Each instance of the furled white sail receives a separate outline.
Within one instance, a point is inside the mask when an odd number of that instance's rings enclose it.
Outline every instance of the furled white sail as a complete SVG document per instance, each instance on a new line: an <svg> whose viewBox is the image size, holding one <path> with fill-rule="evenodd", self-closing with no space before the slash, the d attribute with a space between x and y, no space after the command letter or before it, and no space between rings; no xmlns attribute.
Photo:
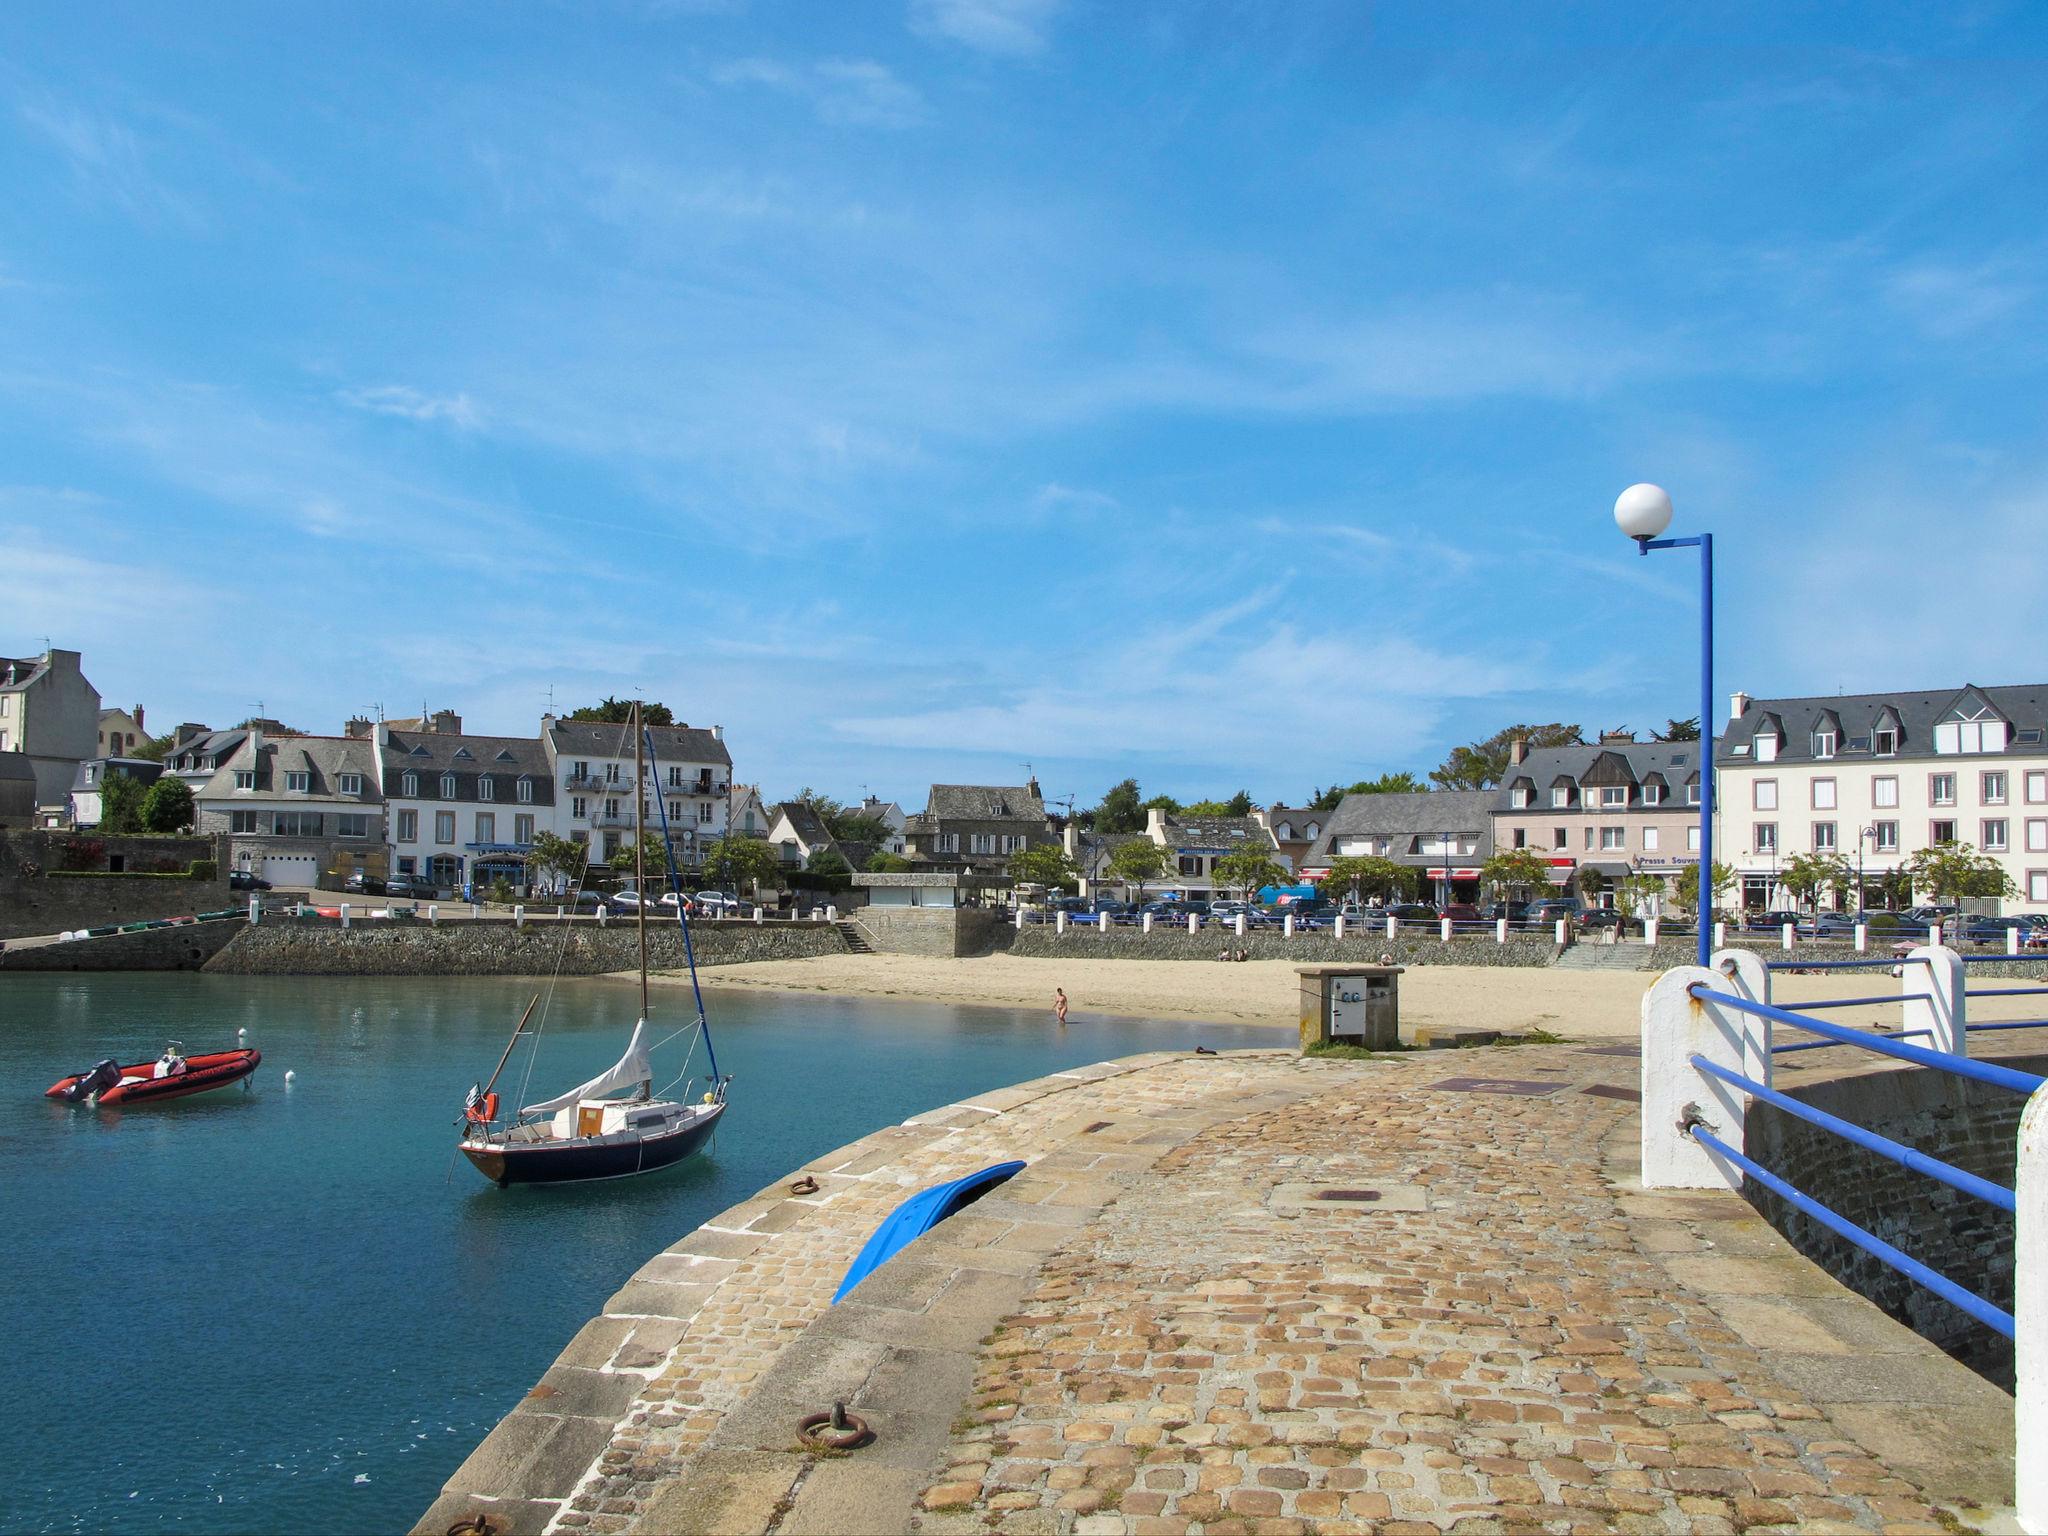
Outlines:
<svg viewBox="0 0 2048 1536"><path fill-rule="evenodd" d="M625 1053L618 1062L604 1073L557 1097L526 1106L524 1113L546 1113L565 1108L583 1099L602 1097L622 1089L651 1082L652 1070L644 1043L645 1020L637 1021Z"/></svg>

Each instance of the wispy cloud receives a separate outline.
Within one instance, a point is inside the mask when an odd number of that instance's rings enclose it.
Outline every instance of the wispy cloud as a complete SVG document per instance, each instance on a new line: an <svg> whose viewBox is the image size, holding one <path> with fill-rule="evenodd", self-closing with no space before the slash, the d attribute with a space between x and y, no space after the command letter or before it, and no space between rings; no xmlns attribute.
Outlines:
<svg viewBox="0 0 2048 1536"><path fill-rule="evenodd" d="M1120 505L1116 497L1100 490L1072 487L1051 481L1041 487L1031 496L1030 507L1040 514L1067 513L1083 514L1113 510Z"/></svg>
<svg viewBox="0 0 2048 1536"><path fill-rule="evenodd" d="M734 60L713 70L712 79L724 86L760 86L803 100L821 122L834 125L905 128L923 121L926 114L924 99L915 88L898 78L887 66L868 59L838 59L794 63L768 58Z"/></svg>
<svg viewBox="0 0 2048 1536"><path fill-rule="evenodd" d="M22 123L58 151L68 166L80 195L92 201L105 202L144 223L170 223L194 229L205 223L196 206L153 169L144 143L130 128L112 119L46 99L20 102L17 109Z"/></svg>
<svg viewBox="0 0 2048 1536"><path fill-rule="evenodd" d="M945 38L985 53L1010 56L1037 55L1047 47L1050 24L1064 0L911 0L911 26L920 34Z"/></svg>
<svg viewBox="0 0 2048 1536"><path fill-rule="evenodd" d="M446 422L461 429L474 429L482 425L482 415L467 393L436 397L402 384L339 390L336 397L353 408L375 414L397 417L419 423Z"/></svg>
<svg viewBox="0 0 2048 1536"><path fill-rule="evenodd" d="M2039 271L2038 254L2022 260L2000 255L1976 262L1960 264L1935 260L1911 261L1890 271L1882 280L1882 295L1930 337L1943 340L1955 339L2009 320L2019 311L2037 302L2041 290L2033 274Z"/></svg>

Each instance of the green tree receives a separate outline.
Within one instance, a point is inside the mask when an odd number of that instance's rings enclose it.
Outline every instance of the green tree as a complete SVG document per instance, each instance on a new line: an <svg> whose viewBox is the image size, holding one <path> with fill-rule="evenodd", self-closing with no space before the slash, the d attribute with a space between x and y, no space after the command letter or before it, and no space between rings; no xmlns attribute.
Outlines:
<svg viewBox="0 0 2048 1536"><path fill-rule="evenodd" d="M2003 898L2016 894L2016 886L1998 859L1977 852L1971 844L1947 841L1918 851L1901 865L1913 889L1926 893L1936 903L1958 903L1965 898Z"/></svg>
<svg viewBox="0 0 2048 1536"><path fill-rule="evenodd" d="M1529 892L1548 892L1550 885L1550 864L1530 848L1499 850L1481 866L1480 882L1499 901L1509 900L1517 890Z"/></svg>
<svg viewBox="0 0 2048 1536"><path fill-rule="evenodd" d="M566 720L624 725L632 722L633 701L616 699L608 696L598 704L580 708L569 713ZM672 711L660 702L642 702L641 714L644 725L670 727L675 723Z"/></svg>
<svg viewBox="0 0 2048 1536"><path fill-rule="evenodd" d="M1073 891L1078 885L1078 871L1062 847L1051 842L1023 848L1011 856L1008 867L1009 876L1016 884L1035 884L1053 890Z"/></svg>
<svg viewBox="0 0 2048 1536"><path fill-rule="evenodd" d="M104 835L132 835L143 831L141 809L146 790L140 782L124 775L113 775L103 779L101 785L101 813L98 829Z"/></svg>
<svg viewBox="0 0 2048 1536"><path fill-rule="evenodd" d="M1589 866L1582 866L1575 872L1573 883L1582 899L1590 906L1597 906L1607 887L1607 878L1603 873Z"/></svg>
<svg viewBox="0 0 2048 1536"><path fill-rule="evenodd" d="M1329 871L1320 884L1325 895L1383 903L1392 898L1405 897L1413 890L1415 873L1412 869L1380 856L1345 856L1333 860Z"/></svg>
<svg viewBox="0 0 2048 1536"><path fill-rule="evenodd" d="M150 832L167 834L185 831L193 825L195 816L194 798L191 789L181 778L165 775L152 784L142 798L139 811L142 824Z"/></svg>
<svg viewBox="0 0 2048 1536"><path fill-rule="evenodd" d="M1443 763L1429 775L1437 786L1444 789L1477 789L1497 787L1508 765L1513 741L1523 738L1531 749L1584 744L1581 729L1577 724L1514 724L1481 741L1454 748Z"/></svg>
<svg viewBox="0 0 2048 1536"><path fill-rule="evenodd" d="M1813 906L1820 890L1832 884L1844 866L1837 855L1801 852L1784 862L1779 874L1779 883L1799 902L1809 907Z"/></svg>
<svg viewBox="0 0 2048 1536"><path fill-rule="evenodd" d="M1685 866L1679 873L1676 883L1676 901L1683 908L1696 913L1699 909L1699 865L1695 862ZM1716 860L1713 865L1713 905L1718 906L1721 898L1736 885L1737 875L1733 867Z"/></svg>
<svg viewBox="0 0 2048 1536"><path fill-rule="evenodd" d="M763 839L739 836L728 836L712 842L706 850L705 867L707 877L718 883L734 887L736 894L749 888L758 893L778 883L782 867L779 851Z"/></svg>
<svg viewBox="0 0 2048 1536"><path fill-rule="evenodd" d="M644 832L641 837L641 845L644 850L645 876L649 886L666 886L669 866L666 847L660 836L652 832ZM620 846L607 862L614 871L629 876L635 873L638 862L634 845L629 841Z"/></svg>
<svg viewBox="0 0 2048 1536"><path fill-rule="evenodd" d="M912 867L911 860L901 855L885 851L874 854L869 860L866 872L876 874L908 872Z"/></svg>
<svg viewBox="0 0 2048 1536"><path fill-rule="evenodd" d="M544 831L537 832L528 851L527 860L529 876L538 881L543 878L554 877L569 881L580 881L590 863L588 845Z"/></svg>
<svg viewBox="0 0 2048 1536"><path fill-rule="evenodd" d="M853 808L843 810L828 824L833 836L842 843L858 843L877 847L888 841L892 834L888 824L878 816Z"/></svg>
<svg viewBox="0 0 2048 1536"><path fill-rule="evenodd" d="M1163 811L1169 816L1181 815L1184 810L1183 804L1172 796L1161 794L1152 797L1143 802L1141 809L1146 812L1157 809ZM1142 819L1139 827L1133 830L1142 830L1145 823Z"/></svg>
<svg viewBox="0 0 2048 1536"><path fill-rule="evenodd" d="M175 732L167 732L161 735L147 738L131 750L127 755L131 757L154 762L163 762L168 755L174 741Z"/></svg>
<svg viewBox="0 0 2048 1536"><path fill-rule="evenodd" d="M1108 872L1122 884L1136 887L1141 902L1146 885L1164 876L1174 865L1170 851L1144 838L1133 838L1115 847L1108 861Z"/></svg>
<svg viewBox="0 0 2048 1536"><path fill-rule="evenodd" d="M850 887L852 870L844 856L835 848L827 846L814 850L807 860L805 868L813 884L827 889L842 890Z"/></svg>
<svg viewBox="0 0 2048 1536"><path fill-rule="evenodd" d="M1406 793L1425 791L1428 786L1411 773L1403 771L1385 773L1374 779L1358 781L1347 787L1334 785L1326 789L1317 789L1309 803L1309 809L1325 812L1335 809L1345 796L1357 794Z"/></svg>
<svg viewBox="0 0 2048 1536"><path fill-rule="evenodd" d="M1691 717L1686 719L1669 719L1664 731L1655 735L1657 740L1668 742L1689 742L1701 740L1701 723L1699 717Z"/></svg>
<svg viewBox="0 0 2048 1536"><path fill-rule="evenodd" d="M1616 907L1625 916L1634 916L1653 898L1661 896L1666 888L1663 876L1635 871L1616 882Z"/></svg>
<svg viewBox="0 0 2048 1536"><path fill-rule="evenodd" d="M1092 812L1095 831L1105 834L1129 833L1142 830L1146 822L1139 786L1135 778L1126 778L1111 788Z"/></svg>
<svg viewBox="0 0 2048 1536"><path fill-rule="evenodd" d="M1229 854L1216 862L1213 871L1214 879L1221 888L1242 891L1251 900L1262 887L1284 883L1288 878L1288 872L1268 855L1256 849L1246 848Z"/></svg>

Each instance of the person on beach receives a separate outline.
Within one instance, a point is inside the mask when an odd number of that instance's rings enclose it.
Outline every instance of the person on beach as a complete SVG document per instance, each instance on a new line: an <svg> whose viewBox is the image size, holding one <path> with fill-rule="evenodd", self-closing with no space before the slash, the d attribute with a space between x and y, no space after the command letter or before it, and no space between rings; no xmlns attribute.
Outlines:
<svg viewBox="0 0 2048 1536"><path fill-rule="evenodd" d="M1054 1010L1057 1022L1061 1027L1067 1024L1068 1000L1063 988L1056 987L1055 991Z"/></svg>

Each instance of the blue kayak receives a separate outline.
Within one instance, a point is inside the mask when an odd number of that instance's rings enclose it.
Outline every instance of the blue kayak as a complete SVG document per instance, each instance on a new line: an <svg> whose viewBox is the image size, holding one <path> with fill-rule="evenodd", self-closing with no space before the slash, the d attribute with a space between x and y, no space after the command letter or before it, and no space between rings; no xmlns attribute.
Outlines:
<svg viewBox="0 0 2048 1536"><path fill-rule="evenodd" d="M832 1301L836 1303L910 1242L1023 1169L1027 1165L1019 1160L994 1165L953 1181L921 1190L903 1202L877 1227L847 1271Z"/></svg>

